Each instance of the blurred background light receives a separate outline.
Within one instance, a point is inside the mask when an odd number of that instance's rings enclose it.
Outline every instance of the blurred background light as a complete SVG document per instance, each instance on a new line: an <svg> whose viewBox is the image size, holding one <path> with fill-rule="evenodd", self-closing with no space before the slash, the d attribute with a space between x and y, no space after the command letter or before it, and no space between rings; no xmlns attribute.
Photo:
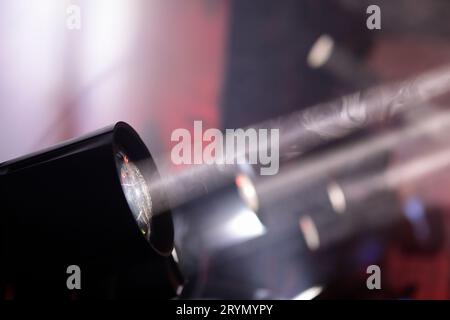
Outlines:
<svg viewBox="0 0 450 320"><path fill-rule="evenodd" d="M318 296L323 290L323 287L321 286L314 286L302 292L296 296L291 299L294 300L311 300Z"/></svg>
<svg viewBox="0 0 450 320"><path fill-rule="evenodd" d="M225 229L230 235L234 239L238 242L239 241L247 240L256 237L263 235L265 232L265 228L260 221L257 216L253 211L249 210L243 209L230 221L226 224Z"/></svg>

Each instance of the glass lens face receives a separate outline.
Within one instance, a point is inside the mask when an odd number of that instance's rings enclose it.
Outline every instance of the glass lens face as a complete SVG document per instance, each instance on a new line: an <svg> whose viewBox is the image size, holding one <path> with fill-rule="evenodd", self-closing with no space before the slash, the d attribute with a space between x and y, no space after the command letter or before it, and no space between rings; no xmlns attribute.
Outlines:
<svg viewBox="0 0 450 320"><path fill-rule="evenodd" d="M150 229L152 217L152 201L147 182L139 169L128 157L124 152L120 151L117 154L118 167L120 176L121 185L129 206L136 221L142 233L148 238L150 234Z"/></svg>

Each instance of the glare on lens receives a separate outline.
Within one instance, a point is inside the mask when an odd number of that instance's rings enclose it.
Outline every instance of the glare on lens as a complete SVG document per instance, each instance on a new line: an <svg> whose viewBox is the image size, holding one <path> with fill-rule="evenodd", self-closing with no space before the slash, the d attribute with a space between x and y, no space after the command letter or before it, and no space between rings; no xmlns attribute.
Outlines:
<svg viewBox="0 0 450 320"><path fill-rule="evenodd" d="M121 185L128 204L137 223L142 233L147 237L149 237L152 217L152 200L150 194L148 185L143 175L136 164L132 162L124 152L120 151L117 154L117 159Z"/></svg>

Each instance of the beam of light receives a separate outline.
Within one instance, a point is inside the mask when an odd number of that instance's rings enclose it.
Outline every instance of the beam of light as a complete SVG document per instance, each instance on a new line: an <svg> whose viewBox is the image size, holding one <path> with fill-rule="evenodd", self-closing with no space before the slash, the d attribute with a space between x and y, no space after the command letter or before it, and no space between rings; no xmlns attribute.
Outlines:
<svg viewBox="0 0 450 320"><path fill-rule="evenodd" d="M374 87L369 89L345 96L337 100L313 106L285 117L281 117L261 123L251 127L268 129L275 128L280 128L280 154L291 157L298 156L325 142L345 136L359 129L390 120L395 115L427 106L427 102L450 91L450 66L446 65L440 68L406 80L402 82Z"/></svg>
<svg viewBox="0 0 450 320"><path fill-rule="evenodd" d="M340 187L347 202L354 207L359 204L365 203L367 199L382 192L400 189L404 184L411 185L420 185L427 177L436 176L446 171L450 170L450 147L447 145L440 150L434 151L418 157L415 157L398 165L387 169L381 169L375 172L355 178L348 178L340 182ZM334 230L330 230L330 224L326 222L316 224L310 216L302 216L299 220L299 228L304 237L307 246L310 251L316 251L326 246L331 243L338 243L349 237L360 230L355 229L356 226L332 224ZM413 226L415 233L419 240L424 240L429 234L428 226L424 217L425 212L423 210L422 203L409 203L409 207L405 213ZM386 210L386 207L380 208L368 207L364 213L367 228L393 223L402 217L394 213L387 215L379 210ZM426 202L428 197L417 194ZM357 213L361 217L362 213Z"/></svg>
<svg viewBox="0 0 450 320"><path fill-rule="evenodd" d="M400 186L405 183L419 183L428 176L437 174L441 171L450 170L450 149L447 145L443 150L434 151L422 156L411 159L384 171L378 172L354 181L349 181L342 183L342 187L346 195L347 201L362 201L372 194L385 190L392 190Z"/></svg>
<svg viewBox="0 0 450 320"><path fill-rule="evenodd" d="M450 133L450 112L446 111L434 114L426 119L420 119L420 122L411 123L404 127L392 130L382 134L364 139L355 143L333 150L325 152L317 156L304 161L300 164L295 164L290 166L286 166L278 175L262 180L255 185L259 200L269 202L279 200L280 194L277 190L283 190L283 196L297 192L328 175L341 171L352 166L356 166L364 161L382 153L391 151L403 144L417 141L422 138L436 139L440 135L444 135ZM421 166L410 170L418 170L423 169ZM392 180L397 179L395 175L388 178Z"/></svg>
<svg viewBox="0 0 450 320"><path fill-rule="evenodd" d="M395 84L376 87L327 103L317 105L296 113L251 126L265 129L280 128L280 157L284 159L301 156L306 152L324 143L344 136L358 129L391 119L394 115L429 105L425 102L450 90L450 66L445 66L438 69ZM293 191L308 184L309 179L314 179L325 173L350 163L357 163L352 158L364 157L387 149L409 135L413 136L422 130L431 130L417 123L414 128L410 128L405 132L388 137L384 136L373 138L354 148L349 149L304 163L301 168L283 170L273 178L265 179L266 183L255 185L259 202L268 201L280 194L280 190L291 191L285 186L294 186ZM214 164L194 166L173 174L166 174L158 181L154 181L150 188L156 190L165 190L169 201L155 201L155 214L180 205L233 182L239 170L234 165L220 166ZM440 125L437 119L435 124L426 123L425 125Z"/></svg>

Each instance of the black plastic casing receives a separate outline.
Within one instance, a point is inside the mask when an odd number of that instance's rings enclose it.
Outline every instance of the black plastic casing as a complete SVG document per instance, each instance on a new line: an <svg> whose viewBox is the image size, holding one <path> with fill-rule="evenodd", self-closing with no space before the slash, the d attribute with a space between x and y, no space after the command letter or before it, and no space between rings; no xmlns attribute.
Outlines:
<svg viewBox="0 0 450 320"><path fill-rule="evenodd" d="M47 150L1 164L0 169L0 215L1 221L0 282L3 298L41 298L56 297L64 299L93 298L159 298L164 299L174 297L182 284L182 277L172 255L174 233L171 212L166 212L153 218L149 240L141 233L130 209L122 189L115 156L119 147L138 166L148 183L159 176L148 150L136 132L126 123L120 122L115 125L79 139L69 141ZM81 290L69 289L66 282L71 275L66 269L71 265L78 265L81 271Z"/></svg>

